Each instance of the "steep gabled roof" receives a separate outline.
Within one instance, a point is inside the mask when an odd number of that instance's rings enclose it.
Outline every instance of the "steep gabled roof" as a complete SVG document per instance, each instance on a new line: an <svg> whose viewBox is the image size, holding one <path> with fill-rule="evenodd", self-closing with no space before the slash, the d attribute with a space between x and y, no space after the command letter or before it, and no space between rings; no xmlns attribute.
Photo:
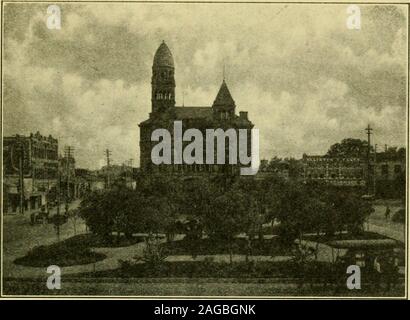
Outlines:
<svg viewBox="0 0 410 320"><path fill-rule="evenodd" d="M213 106L235 106L235 103L227 86L225 80L223 80L222 84L214 101Z"/></svg>

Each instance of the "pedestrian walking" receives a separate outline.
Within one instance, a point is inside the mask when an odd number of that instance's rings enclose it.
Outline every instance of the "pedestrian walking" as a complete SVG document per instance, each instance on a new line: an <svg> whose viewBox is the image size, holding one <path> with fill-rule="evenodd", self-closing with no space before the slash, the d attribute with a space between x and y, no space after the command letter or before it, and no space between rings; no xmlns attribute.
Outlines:
<svg viewBox="0 0 410 320"><path fill-rule="evenodd" d="M385 217L386 221L390 219L390 209L388 205L386 205Z"/></svg>
<svg viewBox="0 0 410 320"><path fill-rule="evenodd" d="M382 272L381 267L381 263L380 265L379 259L377 256L374 260L373 264L374 274L375 279L374 284L377 290L378 289L380 288Z"/></svg>

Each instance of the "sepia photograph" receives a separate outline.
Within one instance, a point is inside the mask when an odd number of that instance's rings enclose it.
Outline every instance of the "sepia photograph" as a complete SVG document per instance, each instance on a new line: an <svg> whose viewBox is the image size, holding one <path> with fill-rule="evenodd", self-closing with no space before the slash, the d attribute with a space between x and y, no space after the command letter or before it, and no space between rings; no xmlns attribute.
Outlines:
<svg viewBox="0 0 410 320"><path fill-rule="evenodd" d="M37 2L1 1L2 168L1 187L1 298L78 298L325 299L407 299L408 269L408 54L409 4L404 3L221 2L77 1ZM189 307L172 310L159 304L153 314L187 316ZM227 310L229 314L253 314L252 305L243 305ZM206 307L195 310L199 314L207 314ZM212 308L208 313L225 312Z"/></svg>

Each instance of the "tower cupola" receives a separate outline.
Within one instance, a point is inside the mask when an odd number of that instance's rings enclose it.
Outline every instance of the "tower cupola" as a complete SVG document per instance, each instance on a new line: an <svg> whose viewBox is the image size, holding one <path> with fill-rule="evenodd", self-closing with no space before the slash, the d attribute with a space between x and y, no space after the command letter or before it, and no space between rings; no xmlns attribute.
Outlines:
<svg viewBox="0 0 410 320"><path fill-rule="evenodd" d="M175 95L174 62L172 54L165 42L163 41L156 51L153 62L152 71L152 79L151 83L152 87L152 112L158 112L165 111L175 106Z"/></svg>

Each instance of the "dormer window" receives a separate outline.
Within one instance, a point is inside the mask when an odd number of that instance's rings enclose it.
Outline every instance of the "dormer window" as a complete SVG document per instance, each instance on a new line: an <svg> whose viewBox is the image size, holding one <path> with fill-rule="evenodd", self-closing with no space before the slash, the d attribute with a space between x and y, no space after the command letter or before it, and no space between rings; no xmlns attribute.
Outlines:
<svg viewBox="0 0 410 320"><path fill-rule="evenodd" d="M230 112L228 111L221 111L220 114L220 119L223 120L228 120L230 117Z"/></svg>

